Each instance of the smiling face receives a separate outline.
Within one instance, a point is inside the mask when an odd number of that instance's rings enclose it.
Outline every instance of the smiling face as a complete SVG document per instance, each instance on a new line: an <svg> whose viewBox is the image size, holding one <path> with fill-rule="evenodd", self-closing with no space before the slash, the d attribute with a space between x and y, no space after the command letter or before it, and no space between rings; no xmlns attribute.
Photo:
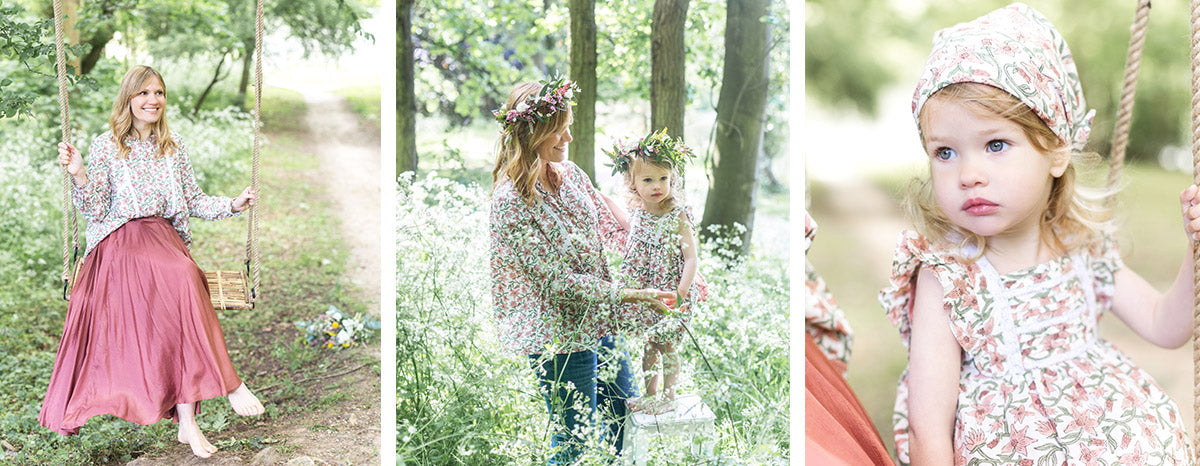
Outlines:
<svg viewBox="0 0 1200 466"><path fill-rule="evenodd" d="M936 95L925 104L921 121L925 150L930 159L930 170L935 198L939 207L953 224L984 237L1039 238L1041 218L1048 206L1053 180L1063 174L1069 162L1068 157L1051 157L1037 148L1031 141L1022 127L1008 119L953 99L940 98Z"/></svg>
<svg viewBox="0 0 1200 466"><path fill-rule="evenodd" d="M567 109L568 115L561 127L549 135L539 143L535 150L538 158L546 162L561 162L567 159L567 144L573 140L569 129L570 121L570 111Z"/></svg>
<svg viewBox="0 0 1200 466"><path fill-rule="evenodd" d="M141 133L160 119L165 108L165 92L162 82L156 77L151 76L140 88L134 92L129 101L130 111L133 118L134 127Z"/></svg>
<svg viewBox="0 0 1200 466"><path fill-rule="evenodd" d="M658 210L663 202L671 198L672 188L671 183L673 174L670 168L655 165L636 158L630 166L631 180L635 191L645 207L649 210L654 211Z"/></svg>

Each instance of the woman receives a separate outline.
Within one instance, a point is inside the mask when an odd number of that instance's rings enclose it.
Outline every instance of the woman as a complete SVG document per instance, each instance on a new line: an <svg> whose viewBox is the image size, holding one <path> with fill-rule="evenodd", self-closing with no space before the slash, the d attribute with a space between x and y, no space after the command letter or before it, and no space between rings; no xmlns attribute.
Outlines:
<svg viewBox="0 0 1200 466"><path fill-rule="evenodd" d="M582 439L576 436L599 404L608 406L617 420L625 415L624 399L632 395L626 357L622 358L616 381L597 383L598 347L616 347L613 334L625 303L645 303L665 312L664 299L673 298L672 291L623 289L611 280L604 257L605 245L619 247L628 226L611 200L595 190L581 169L566 159L566 145L572 140L568 127L571 118L570 103L577 86L561 79L547 84L529 83L517 85L496 115L503 127L493 179L492 203L489 222L492 251L493 302L502 345L507 351L528 356L535 371L552 420L558 425L552 438L552 464L570 464L580 455ZM621 451L620 425L607 429Z"/></svg>
<svg viewBox="0 0 1200 466"><path fill-rule="evenodd" d="M256 193L249 186L236 198L206 196L197 185L183 139L167 127L164 83L159 73L147 66L135 66L125 74L113 107L109 130L93 140L86 170L79 151L67 142L59 143L59 161L74 181L73 200L88 221L84 262L71 296L64 330L39 420L40 424L64 435L73 435L92 415L109 414L146 426L168 417L179 423L178 441L189 444L195 455L206 459L217 450L205 437L194 420L201 400L225 395L238 415L261 415L263 406L236 374L229 359L204 276L187 251L190 240L189 216L213 220L232 216L254 204Z"/></svg>

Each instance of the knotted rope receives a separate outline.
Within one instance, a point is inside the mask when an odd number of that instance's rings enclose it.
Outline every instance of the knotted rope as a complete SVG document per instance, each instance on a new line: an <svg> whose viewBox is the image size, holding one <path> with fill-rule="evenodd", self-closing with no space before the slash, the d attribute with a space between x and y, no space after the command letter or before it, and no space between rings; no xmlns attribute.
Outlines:
<svg viewBox="0 0 1200 466"><path fill-rule="evenodd" d="M62 167L62 181L63 193L62 202L63 208L62 231L63 246L62 253L63 264L62 269L63 291L63 299L68 299L67 291L71 288L72 275L70 262L72 249L78 252L77 216L71 200L72 181L66 167ZM66 72L65 45L62 22L63 14L60 0L53 0L53 6L56 50L56 71L58 83L58 98L60 113L61 140L70 145L69 106L68 86Z"/></svg>

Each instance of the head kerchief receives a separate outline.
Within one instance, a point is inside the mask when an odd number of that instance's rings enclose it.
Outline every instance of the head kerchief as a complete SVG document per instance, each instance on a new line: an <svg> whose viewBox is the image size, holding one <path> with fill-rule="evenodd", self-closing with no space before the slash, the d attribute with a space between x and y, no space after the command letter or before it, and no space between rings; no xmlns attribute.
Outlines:
<svg viewBox="0 0 1200 466"><path fill-rule="evenodd" d="M1027 5L1015 3L969 22L938 31L933 38L933 47L913 96L913 113L919 124L920 110L931 95L950 84L967 82L984 84L999 88L1016 97L1035 112L1060 139L1076 151L1082 149L1088 137L1095 111L1087 109L1074 60L1063 37L1045 17Z"/></svg>

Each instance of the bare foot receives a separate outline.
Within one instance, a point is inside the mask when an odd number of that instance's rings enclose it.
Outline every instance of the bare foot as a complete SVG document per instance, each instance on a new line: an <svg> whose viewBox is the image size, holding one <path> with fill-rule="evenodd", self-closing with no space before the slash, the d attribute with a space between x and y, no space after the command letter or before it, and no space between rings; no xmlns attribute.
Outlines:
<svg viewBox="0 0 1200 466"><path fill-rule="evenodd" d="M191 448L195 456L202 458L208 458L214 454L218 449L208 441L201 431L193 418L185 419L181 416L179 427L178 440L182 443L188 444Z"/></svg>
<svg viewBox="0 0 1200 466"><path fill-rule="evenodd" d="M260 401L243 383L237 387L234 391L230 392L227 397L234 411L241 416L250 416L263 414L264 408Z"/></svg>

